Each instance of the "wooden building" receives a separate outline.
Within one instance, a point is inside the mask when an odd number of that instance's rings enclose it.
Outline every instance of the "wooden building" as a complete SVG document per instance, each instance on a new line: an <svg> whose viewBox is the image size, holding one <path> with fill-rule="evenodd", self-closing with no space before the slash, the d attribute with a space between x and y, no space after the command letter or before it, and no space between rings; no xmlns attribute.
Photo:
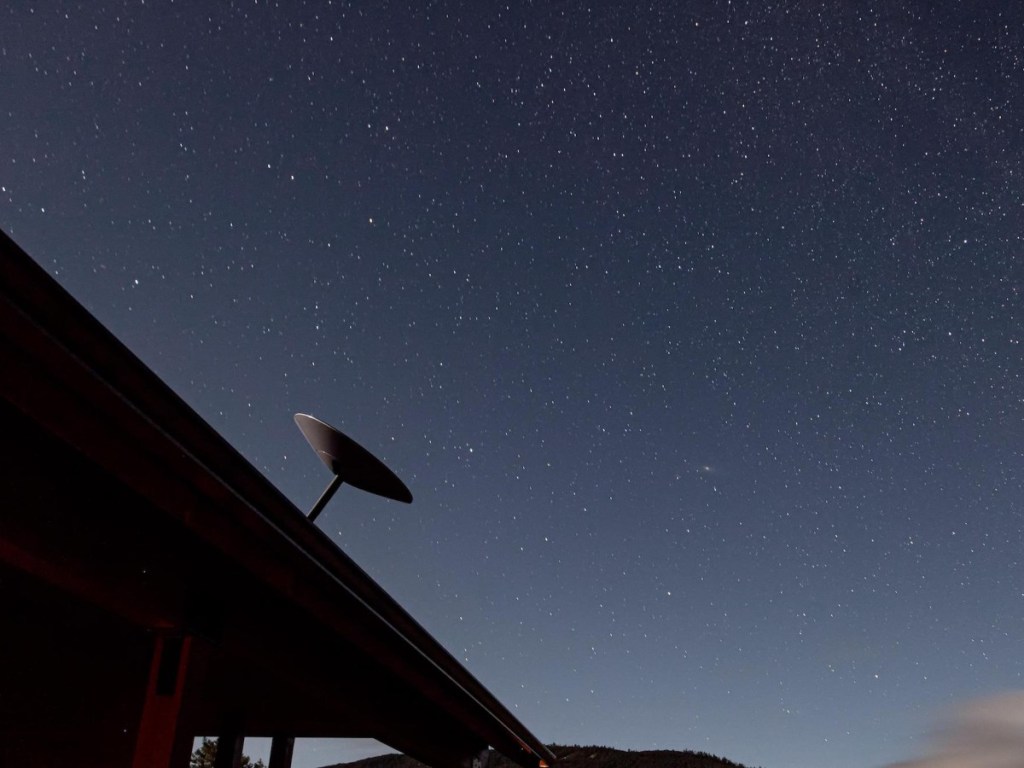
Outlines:
<svg viewBox="0 0 1024 768"><path fill-rule="evenodd" d="M219 735L221 764L237 761L242 736L275 736L271 759L274 768L288 766L294 737L373 737L436 768L470 767L485 761L489 746L529 768L553 762L552 754L426 631L218 434L6 236L0 233L0 600L0 766L186 767L195 735Z"/></svg>

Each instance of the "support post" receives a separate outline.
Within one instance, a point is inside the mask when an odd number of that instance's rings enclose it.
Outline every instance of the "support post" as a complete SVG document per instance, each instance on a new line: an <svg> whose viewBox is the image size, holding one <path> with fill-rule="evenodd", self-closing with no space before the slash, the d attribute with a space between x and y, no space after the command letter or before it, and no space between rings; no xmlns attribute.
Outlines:
<svg viewBox="0 0 1024 768"><path fill-rule="evenodd" d="M191 751L192 736L179 727L186 679L193 648L191 636L158 635L155 639L154 648L132 764L132 768L186 768Z"/></svg>
<svg viewBox="0 0 1024 768"><path fill-rule="evenodd" d="M219 736L217 740L217 750L214 764L214 768L240 768L242 759L243 750L244 736L232 733Z"/></svg>
<svg viewBox="0 0 1024 768"><path fill-rule="evenodd" d="M291 768L294 746L295 737L274 736L272 740L268 766L268 768Z"/></svg>
<svg viewBox="0 0 1024 768"><path fill-rule="evenodd" d="M335 475L331 482L322 494L309 513L308 518L311 522L314 521L341 485L343 481L340 475Z"/></svg>

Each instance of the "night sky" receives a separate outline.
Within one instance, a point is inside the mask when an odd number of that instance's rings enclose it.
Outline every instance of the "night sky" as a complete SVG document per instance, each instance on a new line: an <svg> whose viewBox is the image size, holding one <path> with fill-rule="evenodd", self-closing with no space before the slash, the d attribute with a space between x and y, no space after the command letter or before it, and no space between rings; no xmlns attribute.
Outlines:
<svg viewBox="0 0 1024 768"><path fill-rule="evenodd" d="M417 497L410 507L343 488L317 522L543 740L631 748L694 748L765 768L872 767L921 754L934 719L965 698L1024 687L1024 6L1016 3L734 3L234 2L11 2L0 10L0 225L304 511L331 479L291 421L299 410L333 423L386 460ZM341 759L342 744L299 744L299 768Z"/></svg>

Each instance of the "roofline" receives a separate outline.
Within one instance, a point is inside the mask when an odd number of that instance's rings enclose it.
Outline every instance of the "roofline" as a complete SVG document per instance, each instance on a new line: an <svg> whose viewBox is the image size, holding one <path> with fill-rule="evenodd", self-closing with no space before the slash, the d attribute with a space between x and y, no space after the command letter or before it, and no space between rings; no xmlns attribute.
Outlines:
<svg viewBox="0 0 1024 768"><path fill-rule="evenodd" d="M464 667L403 608L177 394L0 229L0 281L6 300L119 397L120 401L186 457L280 535L281 539L362 605L377 622L443 678L477 710L490 737L480 735L516 761L531 768L541 761L551 765L556 757ZM532 765L507 749L513 743L535 759Z"/></svg>

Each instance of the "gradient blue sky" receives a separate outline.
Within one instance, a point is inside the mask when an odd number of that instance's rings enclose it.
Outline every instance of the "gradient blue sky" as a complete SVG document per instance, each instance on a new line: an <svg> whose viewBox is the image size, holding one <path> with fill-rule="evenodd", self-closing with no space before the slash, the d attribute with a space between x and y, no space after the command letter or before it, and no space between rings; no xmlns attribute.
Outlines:
<svg viewBox="0 0 1024 768"><path fill-rule="evenodd" d="M1024 6L1000 3L668 3L130 2L33 4L16 0L0 12L0 225L293 500L308 509L329 479L291 421L304 410L338 426L386 459L417 497L410 508L344 489L317 522L545 741L636 748L698 748L764 768L875 766L916 754L934 716L965 696L1021 687L1024 668L1022 292L1024 288ZM297 765L333 762L326 745L306 745Z"/></svg>

